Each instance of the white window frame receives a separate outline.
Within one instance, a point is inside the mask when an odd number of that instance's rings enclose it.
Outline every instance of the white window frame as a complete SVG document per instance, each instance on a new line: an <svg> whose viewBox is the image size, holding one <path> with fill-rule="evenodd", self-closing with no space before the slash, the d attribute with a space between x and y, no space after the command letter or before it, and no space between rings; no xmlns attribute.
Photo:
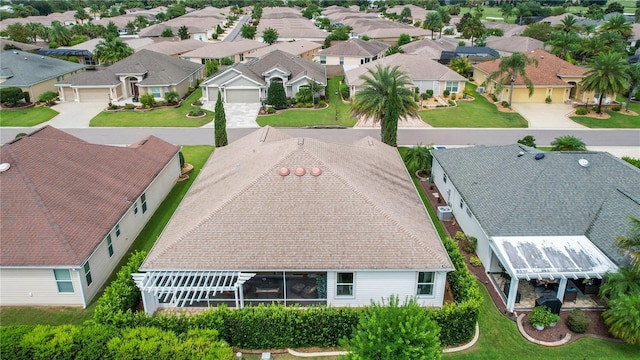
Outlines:
<svg viewBox="0 0 640 360"><path fill-rule="evenodd" d="M88 259L83 265L83 270L85 274L85 279L87 282L87 286L89 287L93 282L91 274L91 270L90 265Z"/></svg>
<svg viewBox="0 0 640 360"><path fill-rule="evenodd" d="M113 245L112 238L111 234L108 234L106 238L107 242L108 253L110 258L114 255Z"/></svg>
<svg viewBox="0 0 640 360"><path fill-rule="evenodd" d="M417 296L422 297L434 297L435 281L436 276L435 272L428 272L424 271L426 272L417 272L417 283L416 292ZM421 274L431 274L431 281L422 281L421 283ZM421 286L430 286L431 288L431 292L429 293L422 293L420 292Z"/></svg>
<svg viewBox="0 0 640 360"><path fill-rule="evenodd" d="M340 298L348 297L353 298L355 293L355 273L353 272L337 272L336 275L336 297L342 297ZM340 278L342 274L348 275L349 273L351 276L351 282L340 281ZM348 294L341 294L341 291L338 290L342 287L346 287L349 288L350 286L350 293Z"/></svg>
<svg viewBox="0 0 640 360"><path fill-rule="evenodd" d="M161 93L161 88L159 87L151 87L149 93L155 98L160 98L162 94Z"/></svg>
<svg viewBox="0 0 640 360"><path fill-rule="evenodd" d="M455 81L447 81L445 85L445 90L449 90L450 93L457 93L459 90L459 82Z"/></svg>
<svg viewBox="0 0 640 360"><path fill-rule="evenodd" d="M140 198L142 211L143 214L146 213L147 209L148 209L147 204L146 197L146 193L143 193Z"/></svg>
<svg viewBox="0 0 640 360"><path fill-rule="evenodd" d="M136 201L133 205L134 216L135 215L137 215L139 210L138 209L138 205Z"/></svg>
<svg viewBox="0 0 640 360"><path fill-rule="evenodd" d="M116 238L120 237L121 231L119 223L115 225L115 229L113 230L115 230Z"/></svg>
<svg viewBox="0 0 640 360"><path fill-rule="evenodd" d="M75 289L74 288L73 283L69 269L53 269L54 280L55 280L59 294L71 294L75 293ZM70 284L71 286L71 291L63 291L61 288L61 284ZM63 272L64 274L65 270L68 277L68 279L66 279L58 278L58 273L56 272Z"/></svg>

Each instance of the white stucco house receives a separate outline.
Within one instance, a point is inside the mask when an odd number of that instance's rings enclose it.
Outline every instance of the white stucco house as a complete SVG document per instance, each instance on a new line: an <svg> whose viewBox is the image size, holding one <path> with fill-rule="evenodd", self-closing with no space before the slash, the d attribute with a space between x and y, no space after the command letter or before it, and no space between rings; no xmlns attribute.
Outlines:
<svg viewBox="0 0 640 360"><path fill-rule="evenodd" d="M437 233L397 150L369 137L347 145L322 142L308 138L294 138L275 128L265 127L217 150L207 162L134 278L142 293L145 311L150 314L163 307L214 306L223 303L233 307L275 302L290 305L364 306L392 295L415 298L422 306L442 306L447 273L455 269Z"/></svg>
<svg viewBox="0 0 640 360"><path fill-rule="evenodd" d="M466 234L477 238L477 254L489 274L502 274L509 278L508 291L498 290L503 295L508 311L518 308L517 291L520 281L551 281L558 285L553 296L563 301L566 288L572 287L586 293L597 294L597 288L606 272L614 272L628 261L615 245L617 236L627 236L631 227L629 216L640 218L640 170L608 153L598 152L543 152L517 144L501 146L481 146L433 151L432 179L458 224Z"/></svg>
<svg viewBox="0 0 640 360"><path fill-rule="evenodd" d="M179 148L152 136L126 147L91 144L55 128L48 126L3 145L0 149L0 214L0 232L2 236L2 250L0 254L0 303L4 306L66 305L86 307L103 286L142 229L172 188L180 174Z"/></svg>
<svg viewBox="0 0 640 360"><path fill-rule="evenodd" d="M267 98L267 92L270 84L275 81L282 82L287 97L292 97L296 95L300 88L308 87L310 81L314 81L326 87L327 81L326 70L324 66L280 50L274 50L261 57L253 59L246 63L238 63L213 75L201 83L204 101L216 101L219 90L222 94L222 100L226 103L258 103Z"/></svg>

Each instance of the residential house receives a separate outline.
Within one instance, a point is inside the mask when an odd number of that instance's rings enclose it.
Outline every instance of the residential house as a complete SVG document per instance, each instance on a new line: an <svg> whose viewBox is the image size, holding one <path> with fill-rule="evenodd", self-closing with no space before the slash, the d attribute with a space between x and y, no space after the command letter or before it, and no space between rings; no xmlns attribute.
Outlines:
<svg viewBox="0 0 640 360"><path fill-rule="evenodd" d="M203 9L191 12L181 16L168 20L164 22L152 25L142 29L138 32L138 36L143 37L161 37L164 30L169 28L176 37L180 28L186 26L189 32L189 38L196 40L205 41L212 40L213 36L216 31L218 25L223 26L227 23L224 15L220 13L224 10L211 7L208 7Z"/></svg>
<svg viewBox="0 0 640 360"><path fill-rule="evenodd" d="M307 60L313 60L316 55L322 47L320 43L304 40L295 40L297 41L282 42L278 42L271 45L254 50L244 56L244 59L248 61L252 59L261 57L274 50L280 50Z"/></svg>
<svg viewBox="0 0 640 360"><path fill-rule="evenodd" d="M230 59L235 63L246 61L245 57L253 51L268 46L268 44L254 40L246 39L232 42L225 41L209 44L200 48L182 54L180 57L187 60L200 64L204 64L208 61L213 60L221 61L224 59Z"/></svg>
<svg viewBox="0 0 640 360"><path fill-rule="evenodd" d="M525 54L536 62L525 66L526 76L531 80L534 86L533 96L529 97L529 91L522 76L518 76L515 81L512 97L512 102L531 102L544 103L547 96L555 103L560 103L570 100L584 103L596 101L593 92L583 91L582 82L585 76L586 69L572 64L553 55L543 50L539 49ZM473 65L474 70L473 77L478 84L485 84L487 93L495 93L499 101L509 101L510 86L496 87L497 80L487 81L487 78L499 68L500 59Z"/></svg>
<svg viewBox="0 0 640 360"><path fill-rule="evenodd" d="M312 21L302 16L299 9L284 7L264 7L262 11L262 16L257 27L256 39L263 42L262 35L267 28L275 29L278 33L278 42L285 42L297 40L303 40L316 42L322 44L329 34L315 26Z"/></svg>
<svg viewBox="0 0 640 360"><path fill-rule="evenodd" d="M47 126L0 146L0 201L0 230L2 234L2 250L0 254L0 302L4 306L69 305L86 307L99 292L147 222L172 188L180 174L179 147L152 136L126 147L91 144L55 128Z"/></svg>
<svg viewBox="0 0 640 360"><path fill-rule="evenodd" d="M46 52L45 55L52 56L75 56L78 60L79 63L87 65L99 65L99 60L94 58L95 50L96 46L105 39L101 38L94 38L79 44L67 47L61 47L54 49L41 49ZM123 38L122 40L135 51L139 50L143 47L154 43L153 39L149 38Z"/></svg>
<svg viewBox="0 0 640 360"><path fill-rule="evenodd" d="M161 99L169 92L177 92L181 98L188 93L189 87L196 86L197 80L203 78L203 65L198 64L151 51L143 49L124 59L102 70L77 74L57 83L60 101L93 102L110 102L114 100L124 100L130 98L135 102L140 95L151 94L157 99Z"/></svg>
<svg viewBox="0 0 640 360"><path fill-rule="evenodd" d="M41 94L50 91L56 91L55 85L57 81L61 81L79 72L83 72L85 66L80 64L19 50L9 50L1 52L0 88L13 87L18 87L29 94L29 101L35 102Z"/></svg>
<svg viewBox="0 0 640 360"><path fill-rule="evenodd" d="M39 46L32 44L23 43L6 39L4 39L0 38L0 51L11 50L34 51L42 48L43 47Z"/></svg>
<svg viewBox="0 0 640 360"><path fill-rule="evenodd" d="M432 40L428 38L411 42L400 47L406 54L417 54L426 56L430 59L438 61L440 60L443 51L454 51L458 45L458 42L454 39L447 37L443 37L436 40Z"/></svg>
<svg viewBox="0 0 640 360"><path fill-rule="evenodd" d="M151 44L146 45L141 48L145 49L177 58L186 53L199 49L210 44L203 41L191 39L182 40L176 39L169 39L165 41L156 41Z"/></svg>
<svg viewBox="0 0 640 360"><path fill-rule="evenodd" d="M218 92L222 91L222 98L225 103L258 103L267 98L267 92L271 82L282 82L287 97L294 97L301 88L309 87L309 81L314 81L324 86L328 83L324 66L292 55L280 50L274 50L262 57L251 60L245 64L238 63L211 76L201 84L205 101L217 101Z"/></svg>
<svg viewBox="0 0 640 360"><path fill-rule="evenodd" d="M517 306L518 281L542 280L555 282L558 286L555 296L562 301L566 287L573 287L587 293L598 292L596 288L587 289L584 284L590 282L596 287L607 272L615 271L626 262L624 255L618 251L614 240L619 236L626 236L630 228L629 216L640 218L640 170L608 153L594 152L543 152L517 144L502 146L481 146L433 151L432 177L440 195L465 233L477 238L477 254L488 273L507 276L509 286L501 288L508 310L513 311Z"/></svg>
<svg viewBox="0 0 640 360"><path fill-rule="evenodd" d="M499 58L500 54L496 51L490 48L486 47L475 47L457 46L455 50L451 51L442 51L440 61L440 63L447 65L452 60L456 58L464 58L468 59L471 64L474 64Z"/></svg>
<svg viewBox="0 0 640 360"><path fill-rule="evenodd" d="M539 40L524 36L514 37L502 37L492 36L486 39L486 46L497 51L502 56L510 56L516 52L527 53L540 49L544 49L544 43Z"/></svg>
<svg viewBox="0 0 640 360"><path fill-rule="evenodd" d="M325 49L319 51L314 60L321 64L332 65L342 65L345 70L351 69L378 59L383 57L386 51L390 46L386 44L375 40L366 41L355 38L337 44Z"/></svg>
<svg viewBox="0 0 640 360"><path fill-rule="evenodd" d="M363 87L364 82L360 77L368 74L368 69L374 69L378 65L382 66L397 67L402 71L408 75L412 82L412 88L418 89L419 93L424 93L428 90L433 90L433 94L437 96L442 95L446 89L451 93L461 94L465 86L466 78L447 67L423 55L415 54L407 54L397 53L377 60L345 72L345 82L349 87L352 96Z"/></svg>
<svg viewBox="0 0 640 360"><path fill-rule="evenodd" d="M134 278L142 293L145 311L152 315L158 308L196 306L206 307L224 304L237 308L247 305L278 303L286 305L364 306L392 295L415 299L422 306L442 306L446 274L454 268L396 149L370 137L348 144L329 143L309 138L294 138L275 128L265 127L217 150L203 168Z"/></svg>

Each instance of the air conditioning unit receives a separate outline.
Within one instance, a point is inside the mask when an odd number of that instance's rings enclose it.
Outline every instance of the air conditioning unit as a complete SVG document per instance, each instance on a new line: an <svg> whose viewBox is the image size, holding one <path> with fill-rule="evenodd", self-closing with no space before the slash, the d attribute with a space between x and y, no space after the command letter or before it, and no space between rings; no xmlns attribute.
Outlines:
<svg viewBox="0 0 640 360"><path fill-rule="evenodd" d="M479 86L481 87L477 87L477 92L481 94L485 92L485 87Z"/></svg>
<svg viewBox="0 0 640 360"><path fill-rule="evenodd" d="M452 208L449 206L438 206L437 209L437 215L439 220L446 221L451 220L453 217Z"/></svg>

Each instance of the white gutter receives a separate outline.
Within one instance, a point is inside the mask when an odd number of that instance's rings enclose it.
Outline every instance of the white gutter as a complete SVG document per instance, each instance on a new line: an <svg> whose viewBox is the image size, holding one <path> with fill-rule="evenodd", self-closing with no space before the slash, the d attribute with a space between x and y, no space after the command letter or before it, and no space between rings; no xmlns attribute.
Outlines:
<svg viewBox="0 0 640 360"><path fill-rule="evenodd" d="M80 273L80 269L73 268L72 271L74 271L77 273L79 282L81 295L82 299L83 309L86 309L87 306L86 301L83 285L82 280Z"/></svg>

